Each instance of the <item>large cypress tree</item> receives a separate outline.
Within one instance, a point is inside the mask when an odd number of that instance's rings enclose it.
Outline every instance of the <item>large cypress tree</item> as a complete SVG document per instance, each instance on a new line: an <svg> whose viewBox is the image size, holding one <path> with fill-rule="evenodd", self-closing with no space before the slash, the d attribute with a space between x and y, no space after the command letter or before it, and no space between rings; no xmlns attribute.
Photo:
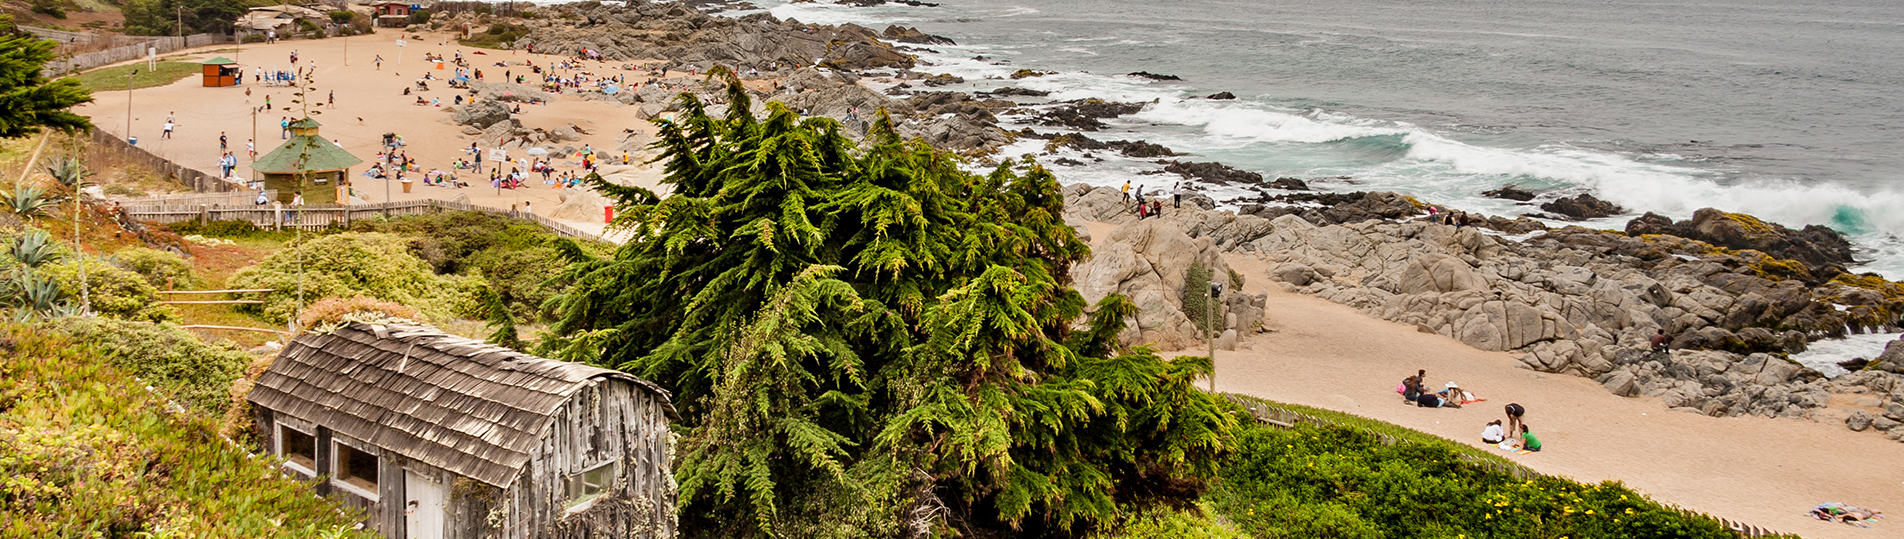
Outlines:
<svg viewBox="0 0 1904 539"><path fill-rule="evenodd" d="M572 288L548 304L560 317L538 347L545 354L627 370L673 390L682 416L675 474L680 484L682 530L689 536L908 537L1016 529L1019 534L1065 536L1110 522L1140 505L1187 502L1200 492L1227 440L1233 420L1192 382L1211 368L1207 357L1165 361L1145 349L1123 350L1113 338L1134 308L1119 295L1090 308L1068 284L1068 269L1089 252L1062 218L1063 200L1057 180L1036 163L1007 161L986 175L967 172L955 156L898 137L882 112L861 151L830 118L803 119L774 102L763 121L748 114L751 99L729 73L729 115L715 119L692 94L677 98L685 112L678 123L659 122L670 197L592 179L594 186L619 199L618 223L634 234L610 259L593 259L566 245Z"/></svg>
<svg viewBox="0 0 1904 539"><path fill-rule="evenodd" d="M73 79L47 80L40 74L46 63L55 59L55 43L29 35L0 32L0 137L15 138L36 133L41 126L70 130L91 127L86 117L69 112L72 106L92 101L90 94ZM12 24L9 16L0 25L11 30Z"/></svg>

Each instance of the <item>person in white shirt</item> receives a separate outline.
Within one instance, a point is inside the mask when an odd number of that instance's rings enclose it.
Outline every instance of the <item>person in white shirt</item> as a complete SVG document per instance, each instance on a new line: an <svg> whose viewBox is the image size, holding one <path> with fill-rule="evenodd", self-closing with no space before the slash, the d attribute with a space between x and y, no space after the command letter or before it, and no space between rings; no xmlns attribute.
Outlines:
<svg viewBox="0 0 1904 539"><path fill-rule="evenodd" d="M1486 426L1482 435L1482 442L1489 444L1499 444L1505 440L1505 433L1500 420L1493 420Z"/></svg>

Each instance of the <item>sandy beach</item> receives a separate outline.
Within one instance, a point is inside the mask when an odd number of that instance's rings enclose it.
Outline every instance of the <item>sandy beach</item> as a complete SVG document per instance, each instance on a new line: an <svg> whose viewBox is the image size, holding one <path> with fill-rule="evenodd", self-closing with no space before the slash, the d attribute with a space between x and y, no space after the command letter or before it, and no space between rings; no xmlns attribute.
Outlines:
<svg viewBox="0 0 1904 539"><path fill-rule="evenodd" d="M166 86L132 90L131 124L127 125L127 91L96 91L93 102L74 110L92 118L96 127L122 137L138 137L138 146L181 164L216 174L221 132L240 161L236 175L251 178L245 143L255 135L260 158L280 142L279 118L301 118L294 87L258 85L251 78L255 70L291 70L290 55L295 51L301 66L316 65L316 92L310 105L323 135L365 162L352 169L357 195L371 204L391 200L449 199L463 193L475 204L505 209L525 205L546 216L560 204L560 190L543 185L539 174L522 189L490 189L486 169L479 180L472 170L458 172L470 188L425 187L419 181L407 195L397 182L362 177L380 150L383 133L403 135L407 153L426 171L433 168L449 171L453 161L472 157L466 151L478 137L462 134L449 111L454 96L467 91L448 87L454 65L439 70L422 59L427 52L454 58L458 51L490 81L500 81L505 73L529 74L523 60L546 66L562 57L459 46L449 34L426 33L398 48L396 32L387 30L374 35L318 40L291 40L268 44L229 44L177 52L182 61L196 62L220 55L238 62L247 80L240 86L207 89L196 75ZM636 109L608 102L582 100L568 93L543 106L524 105L517 117L525 127L550 129L571 124L588 131L579 141L554 144L613 151L624 128L653 133L653 125L636 117ZM586 70L606 77L630 72L614 68L624 62L586 62ZM659 167L641 167L632 174L639 184L653 188L660 178ZM562 221L593 234L604 231L601 218ZM442 80L429 81L430 90L404 95L403 90L428 73ZM558 172L579 170L578 156L553 161ZM169 113L177 118L173 137L161 138L162 126ZM442 107L414 105L417 96L440 99ZM258 112L268 95L273 109ZM510 158L529 157L517 148ZM510 67L494 67L495 62L510 62Z"/></svg>
<svg viewBox="0 0 1904 539"><path fill-rule="evenodd" d="M1525 370L1509 353L1483 352L1443 336L1417 332L1414 327L1373 319L1350 308L1271 286L1261 259L1232 254L1229 263L1250 278L1245 291L1268 293L1266 332L1248 335L1236 351L1218 351L1217 389L1358 414L1474 444L1485 422L1502 417L1502 406L1513 401L1527 407L1526 421L1544 440L1546 451L1508 457L1537 470L1585 481L1619 480L1664 502L1813 538L1904 537L1904 446L1869 433L1856 433L1832 422L1751 417L1717 418L1670 411L1655 398L1619 398L1588 379ZM445 34L425 34L400 50L393 31L374 35L316 41L301 40L185 52L190 61L220 55L240 62L248 78L255 68L287 69L293 49L303 62L317 61L318 101L335 92L335 106L316 107L323 134L366 162L351 172L361 174L375 157L383 132L405 135L408 153L425 167L447 169L474 140L451 123L446 108L416 106L402 91L427 71L445 79L453 72L425 66L424 52L453 57L458 50L495 79L503 73L495 61L558 60L547 56L459 47ZM126 91L104 91L78 110L107 132L139 138L139 146L185 165L216 171L219 133L224 132L246 175L245 141L255 133L262 153L279 140L277 124L296 89L252 85L205 89L196 75L168 86L134 90L129 129ZM525 106L519 117L525 127L551 129L571 123L589 130L574 146L613 149L623 129L653 130L632 108L560 96L547 106ZM370 202L468 196L473 203L505 209L527 203L545 215L560 203L558 191L533 180L525 189L495 191L484 180L462 190L417 185L411 194L385 182L354 176L358 193ZM1462 409L1423 409L1402 405L1393 386L1416 369L1426 369L1432 387L1455 381L1488 400ZM1803 512L1823 501L1872 507L1898 515L1866 529L1811 520ZM436 80L422 96L449 102L456 91ZM161 124L169 112L179 123L172 139L160 139ZM660 177L657 167L643 167L640 182L652 187ZM601 232L600 219L564 221L585 230ZM1093 224L1093 238L1109 238L1110 224ZM615 74L606 62L592 62L595 73ZM252 113L269 95L276 109ZM557 160L557 169L574 170L578 160Z"/></svg>

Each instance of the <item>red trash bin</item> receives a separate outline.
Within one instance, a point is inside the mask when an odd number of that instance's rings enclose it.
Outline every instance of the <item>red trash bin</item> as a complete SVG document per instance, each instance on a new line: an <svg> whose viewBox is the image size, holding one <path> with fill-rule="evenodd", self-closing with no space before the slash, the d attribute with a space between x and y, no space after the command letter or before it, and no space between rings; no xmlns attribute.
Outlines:
<svg viewBox="0 0 1904 539"><path fill-rule="evenodd" d="M614 216L614 206L610 205L604 205L604 223L606 224L611 223Z"/></svg>

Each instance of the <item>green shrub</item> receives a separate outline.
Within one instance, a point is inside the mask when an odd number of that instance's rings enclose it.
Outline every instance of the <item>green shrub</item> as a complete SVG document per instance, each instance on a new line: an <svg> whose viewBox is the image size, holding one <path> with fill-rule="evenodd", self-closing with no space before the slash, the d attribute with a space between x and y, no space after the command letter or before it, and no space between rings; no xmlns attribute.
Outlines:
<svg viewBox="0 0 1904 539"><path fill-rule="evenodd" d="M236 537L269 539L329 536L368 539L374 535L354 529L360 514L334 501L312 496L311 486L284 477L273 458L258 458L218 437L215 420L191 413L170 413L164 398L144 391L145 383L100 359L115 338L72 338L36 327L0 326L0 349L8 350L7 361L0 361L0 478L0 513L7 537Z"/></svg>
<svg viewBox="0 0 1904 539"><path fill-rule="evenodd" d="M114 254L110 259L118 266L138 274L147 282L160 289L168 290L194 286L196 281L192 273L190 264L180 254L143 247L129 247Z"/></svg>
<svg viewBox="0 0 1904 539"><path fill-rule="evenodd" d="M1183 312L1198 329L1207 331L1206 318L1210 313L1206 312L1209 306L1208 290L1214 273L1199 261L1193 261L1185 271L1180 300ZM1217 312L1216 315L1220 316L1222 312Z"/></svg>
<svg viewBox="0 0 1904 539"><path fill-rule="evenodd" d="M57 282L64 295L76 302L82 297L80 274L82 263L85 269L86 279L84 292L92 311L105 315L136 320L161 321L172 318L171 309L155 304L157 289L138 274L94 258L69 258L59 262L45 265L41 270Z"/></svg>
<svg viewBox="0 0 1904 539"><path fill-rule="evenodd" d="M1224 478L1207 499L1248 533L1260 537L1378 538L1395 537L1549 538L1654 537L1729 539L1736 537L1715 520L1681 514L1613 481L1590 485L1548 476L1525 480L1473 464L1445 444L1418 443L1383 444L1374 434L1353 428L1301 426L1290 430L1253 425L1238 430L1234 455L1224 465Z"/></svg>
<svg viewBox="0 0 1904 539"><path fill-rule="evenodd" d="M247 34L241 41L244 43L262 43L268 40L264 34L252 33L254 34Z"/></svg>
<svg viewBox="0 0 1904 539"><path fill-rule="evenodd" d="M122 372L134 376L192 410L207 417L220 417L230 403L229 395L234 381L241 376L253 357L229 341L208 345L189 332L171 324L127 321L100 317L69 317L53 322L53 326L76 341L91 344L100 357Z"/></svg>
<svg viewBox="0 0 1904 539"><path fill-rule="evenodd" d="M255 265L239 270L231 279L231 287L275 290L261 295L263 306L247 307L270 321L280 323L288 321L298 308L300 264L302 275L302 304L308 305L324 298L365 296L417 308L426 318L436 320L479 313L482 282L472 278L436 275L429 265L409 252L406 238L390 234L353 232L326 236L307 241L303 248L290 247L273 254Z"/></svg>
<svg viewBox="0 0 1904 539"><path fill-rule="evenodd" d="M1183 510L1167 507L1155 507L1128 518L1118 528L1094 535L1098 539L1142 539L1161 538L1184 539L1247 539L1247 536L1212 519L1212 509L1202 506Z"/></svg>
<svg viewBox="0 0 1904 539"><path fill-rule="evenodd" d="M426 261L440 274L459 274L482 277L499 293L519 320L530 322L545 319L540 308L543 303L567 287L568 282L555 278L565 266L552 246L560 238L545 228L532 222L494 213L474 211L459 211L402 217L386 221L356 221L351 226L352 231L393 233L408 236L411 253ZM602 257L611 251L609 246L598 242L579 242L586 252Z"/></svg>
<svg viewBox="0 0 1904 539"><path fill-rule="evenodd" d="M342 25L348 23L352 18L355 12L347 10L337 10L328 12L329 16L334 23Z"/></svg>
<svg viewBox="0 0 1904 539"><path fill-rule="evenodd" d="M296 237L295 232L275 231L263 229L248 221L232 220L212 221L202 224L194 220L164 225L167 229L181 236L194 235L221 238L259 239L263 238L286 239Z"/></svg>
<svg viewBox="0 0 1904 539"><path fill-rule="evenodd" d="M427 24L431 19L431 13L426 10L416 10L411 13L410 22L412 24Z"/></svg>

